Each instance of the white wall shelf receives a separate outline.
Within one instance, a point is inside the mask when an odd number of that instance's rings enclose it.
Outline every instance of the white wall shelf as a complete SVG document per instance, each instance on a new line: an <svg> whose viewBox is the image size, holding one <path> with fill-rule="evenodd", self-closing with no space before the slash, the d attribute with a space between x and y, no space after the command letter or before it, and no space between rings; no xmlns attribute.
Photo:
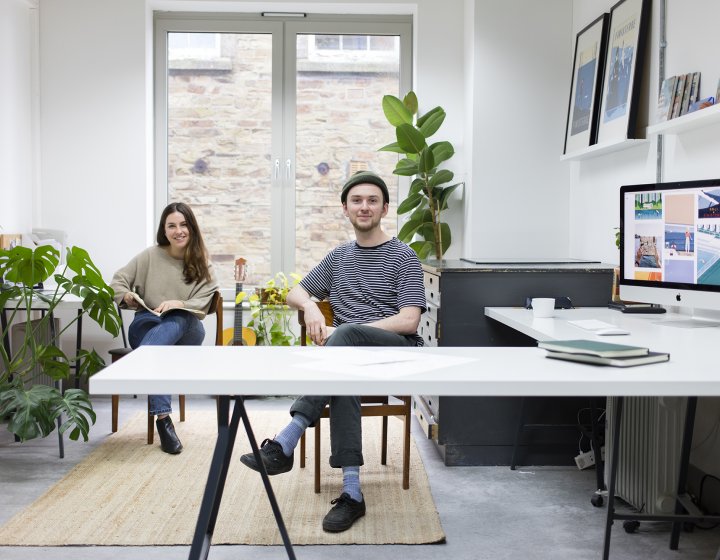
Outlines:
<svg viewBox="0 0 720 560"><path fill-rule="evenodd" d="M645 139L626 139L617 142L601 144L597 144L584 149L569 153L561 156L560 161L586 160L604 155L610 153L623 150L649 142Z"/></svg>
<svg viewBox="0 0 720 560"><path fill-rule="evenodd" d="M715 105L690 113L647 127L646 132L647 136L653 136L661 134L677 134L687 131L697 129L714 124L720 124L720 103Z"/></svg>

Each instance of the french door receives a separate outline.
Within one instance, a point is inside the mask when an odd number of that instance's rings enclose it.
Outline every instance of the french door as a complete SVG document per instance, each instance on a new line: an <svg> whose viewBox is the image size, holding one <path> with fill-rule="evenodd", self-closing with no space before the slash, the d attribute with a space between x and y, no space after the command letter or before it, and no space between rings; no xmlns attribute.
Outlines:
<svg viewBox="0 0 720 560"><path fill-rule="evenodd" d="M394 130L384 119L381 103L384 94L402 95L410 89L410 22L404 17L319 16L303 18L265 18L220 14L162 14L155 16L155 73L156 217L169 201L185 201L194 209L222 286L233 287L233 261L242 255L249 262L248 284L261 285L278 271L305 274L335 245L352 238L352 229L343 217L338 194L347 177L358 169L372 169L386 178L391 194L391 211L383 225L390 234L396 233L397 179L392 173L397 155L376 151L394 140Z"/></svg>

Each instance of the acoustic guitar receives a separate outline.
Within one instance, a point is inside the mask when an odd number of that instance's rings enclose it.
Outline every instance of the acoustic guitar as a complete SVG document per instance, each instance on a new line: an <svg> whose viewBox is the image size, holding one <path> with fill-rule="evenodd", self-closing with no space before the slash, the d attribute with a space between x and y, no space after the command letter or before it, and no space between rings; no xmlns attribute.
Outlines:
<svg viewBox="0 0 720 560"><path fill-rule="evenodd" d="M247 274L246 259L241 257L235 260L234 274L236 285L236 293L234 313L234 326L223 330L223 345L231 345L236 346L243 345L252 346L256 344L256 334L251 328L243 327L242 310L242 301L238 301L238 296L242 291L242 284L245 280Z"/></svg>

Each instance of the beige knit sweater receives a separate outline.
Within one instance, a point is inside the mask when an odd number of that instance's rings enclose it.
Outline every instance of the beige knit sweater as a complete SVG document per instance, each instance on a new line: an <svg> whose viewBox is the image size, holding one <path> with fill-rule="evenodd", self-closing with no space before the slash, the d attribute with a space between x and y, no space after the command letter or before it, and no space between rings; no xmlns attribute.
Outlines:
<svg viewBox="0 0 720 560"><path fill-rule="evenodd" d="M209 266L212 281L202 281L189 284L185 283L183 273L183 261L170 256L165 249L158 246L152 246L138 254L125 266L115 273L110 284L115 292L115 302L121 303L126 292L136 292L152 310L166 300L181 300L186 308L201 311L204 315L208 310L212 297L218 286L211 262Z"/></svg>

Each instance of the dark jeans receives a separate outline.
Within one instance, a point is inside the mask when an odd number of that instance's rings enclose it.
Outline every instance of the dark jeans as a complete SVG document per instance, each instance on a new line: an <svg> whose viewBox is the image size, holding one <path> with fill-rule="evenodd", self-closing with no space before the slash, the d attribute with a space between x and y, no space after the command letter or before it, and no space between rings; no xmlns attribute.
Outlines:
<svg viewBox="0 0 720 560"><path fill-rule="evenodd" d="M163 317L159 317L145 310L136 312L133 320L128 330L128 336L130 345L133 349L143 345L201 345L204 339L205 333L202 323L197 317L190 313L182 311L170 312ZM154 415L163 414L168 414L172 411L170 395L149 395L150 407L149 412Z"/></svg>
<svg viewBox="0 0 720 560"><path fill-rule="evenodd" d="M298 412L309 419L312 426L318 421L325 406L330 404L330 426L331 454L329 460L331 467L356 466L363 465L360 399L358 396L300 396L292 405L290 411L291 415ZM344 324L337 328L327 341L325 346L416 346L414 337L401 335L366 325Z"/></svg>

